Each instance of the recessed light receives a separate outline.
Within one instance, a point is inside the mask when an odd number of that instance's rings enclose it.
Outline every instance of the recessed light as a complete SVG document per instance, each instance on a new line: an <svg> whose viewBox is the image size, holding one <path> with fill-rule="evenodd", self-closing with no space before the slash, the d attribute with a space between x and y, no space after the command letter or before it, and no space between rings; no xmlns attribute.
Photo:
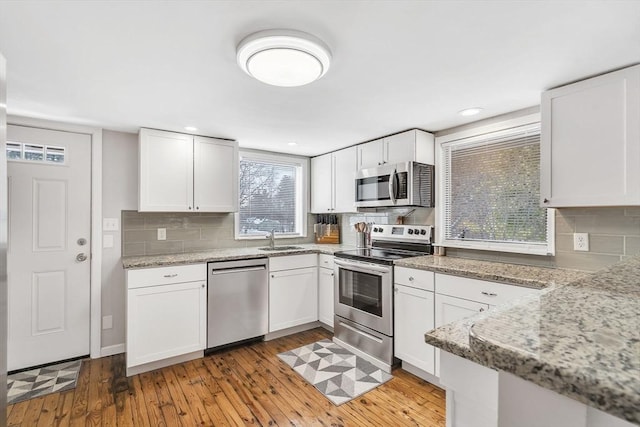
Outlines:
<svg viewBox="0 0 640 427"><path fill-rule="evenodd" d="M196 127L190 126L185 126L184 128L185 130L190 132L194 132L198 130Z"/></svg>
<svg viewBox="0 0 640 427"><path fill-rule="evenodd" d="M298 144L295 142L289 142L288 145L291 146L295 146Z"/></svg>
<svg viewBox="0 0 640 427"><path fill-rule="evenodd" d="M267 84L284 87L292 87L306 85L322 77L327 71L330 65L331 57L329 49L321 40L307 33L291 30L266 30L251 34L241 41L237 48L237 63L246 73L260 81Z"/></svg>
<svg viewBox="0 0 640 427"><path fill-rule="evenodd" d="M472 116L477 114L481 112L483 108L475 107L474 108L470 108L459 111L459 114L463 116Z"/></svg>

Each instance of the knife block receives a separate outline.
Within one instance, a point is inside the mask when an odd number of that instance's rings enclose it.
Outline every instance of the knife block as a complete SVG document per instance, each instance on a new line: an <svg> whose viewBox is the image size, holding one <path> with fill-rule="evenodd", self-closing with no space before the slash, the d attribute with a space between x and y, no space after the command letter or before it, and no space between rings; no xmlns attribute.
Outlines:
<svg viewBox="0 0 640 427"><path fill-rule="evenodd" d="M315 242L318 244L340 244L340 226L336 224L322 224L318 223L314 225Z"/></svg>

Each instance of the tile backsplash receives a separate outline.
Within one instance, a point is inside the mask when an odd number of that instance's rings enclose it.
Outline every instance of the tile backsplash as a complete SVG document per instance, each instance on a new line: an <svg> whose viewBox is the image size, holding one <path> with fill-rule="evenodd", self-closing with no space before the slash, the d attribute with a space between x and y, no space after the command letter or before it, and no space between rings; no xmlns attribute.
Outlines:
<svg viewBox="0 0 640 427"><path fill-rule="evenodd" d="M220 248L230 248L266 246L266 239L234 240L234 213L143 213L135 211L122 211L122 256L151 255L194 252ZM307 238L286 239L286 245L295 244L310 243L314 242L313 227L313 216L309 215L307 225ZM157 228L166 228L166 240L157 240Z"/></svg>

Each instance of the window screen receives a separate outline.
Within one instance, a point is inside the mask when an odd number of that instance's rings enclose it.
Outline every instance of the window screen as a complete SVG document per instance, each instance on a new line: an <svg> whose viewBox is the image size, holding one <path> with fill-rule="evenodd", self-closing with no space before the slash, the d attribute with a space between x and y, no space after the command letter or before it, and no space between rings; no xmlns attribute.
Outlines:
<svg viewBox="0 0 640 427"><path fill-rule="evenodd" d="M278 234L300 234L301 206L302 202L298 188L300 184L299 171L300 166L296 164L276 163L265 160L246 158L240 160L238 232L239 236L263 235L274 230Z"/></svg>
<svg viewBox="0 0 640 427"><path fill-rule="evenodd" d="M547 245L547 209L539 207L540 181L540 133L539 124L509 130L443 144L444 175L444 238L450 241L502 242L512 244Z"/></svg>

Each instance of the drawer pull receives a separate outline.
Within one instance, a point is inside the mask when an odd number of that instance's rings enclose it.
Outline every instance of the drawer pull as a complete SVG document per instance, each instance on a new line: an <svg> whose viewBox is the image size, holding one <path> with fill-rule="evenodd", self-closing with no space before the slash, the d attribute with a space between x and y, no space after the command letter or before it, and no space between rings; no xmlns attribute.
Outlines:
<svg viewBox="0 0 640 427"><path fill-rule="evenodd" d="M479 312L483 312L486 310L484 308L480 308L479 311Z"/></svg>
<svg viewBox="0 0 640 427"><path fill-rule="evenodd" d="M178 274L176 273L172 274L167 274L163 276L166 278L173 278L178 276Z"/></svg>
<svg viewBox="0 0 640 427"><path fill-rule="evenodd" d="M493 297L497 296L497 294L495 293L483 291L482 290L481 294L486 296Z"/></svg>
<svg viewBox="0 0 640 427"><path fill-rule="evenodd" d="M412 276L411 276L407 279L410 281L414 281L414 277Z"/></svg>

